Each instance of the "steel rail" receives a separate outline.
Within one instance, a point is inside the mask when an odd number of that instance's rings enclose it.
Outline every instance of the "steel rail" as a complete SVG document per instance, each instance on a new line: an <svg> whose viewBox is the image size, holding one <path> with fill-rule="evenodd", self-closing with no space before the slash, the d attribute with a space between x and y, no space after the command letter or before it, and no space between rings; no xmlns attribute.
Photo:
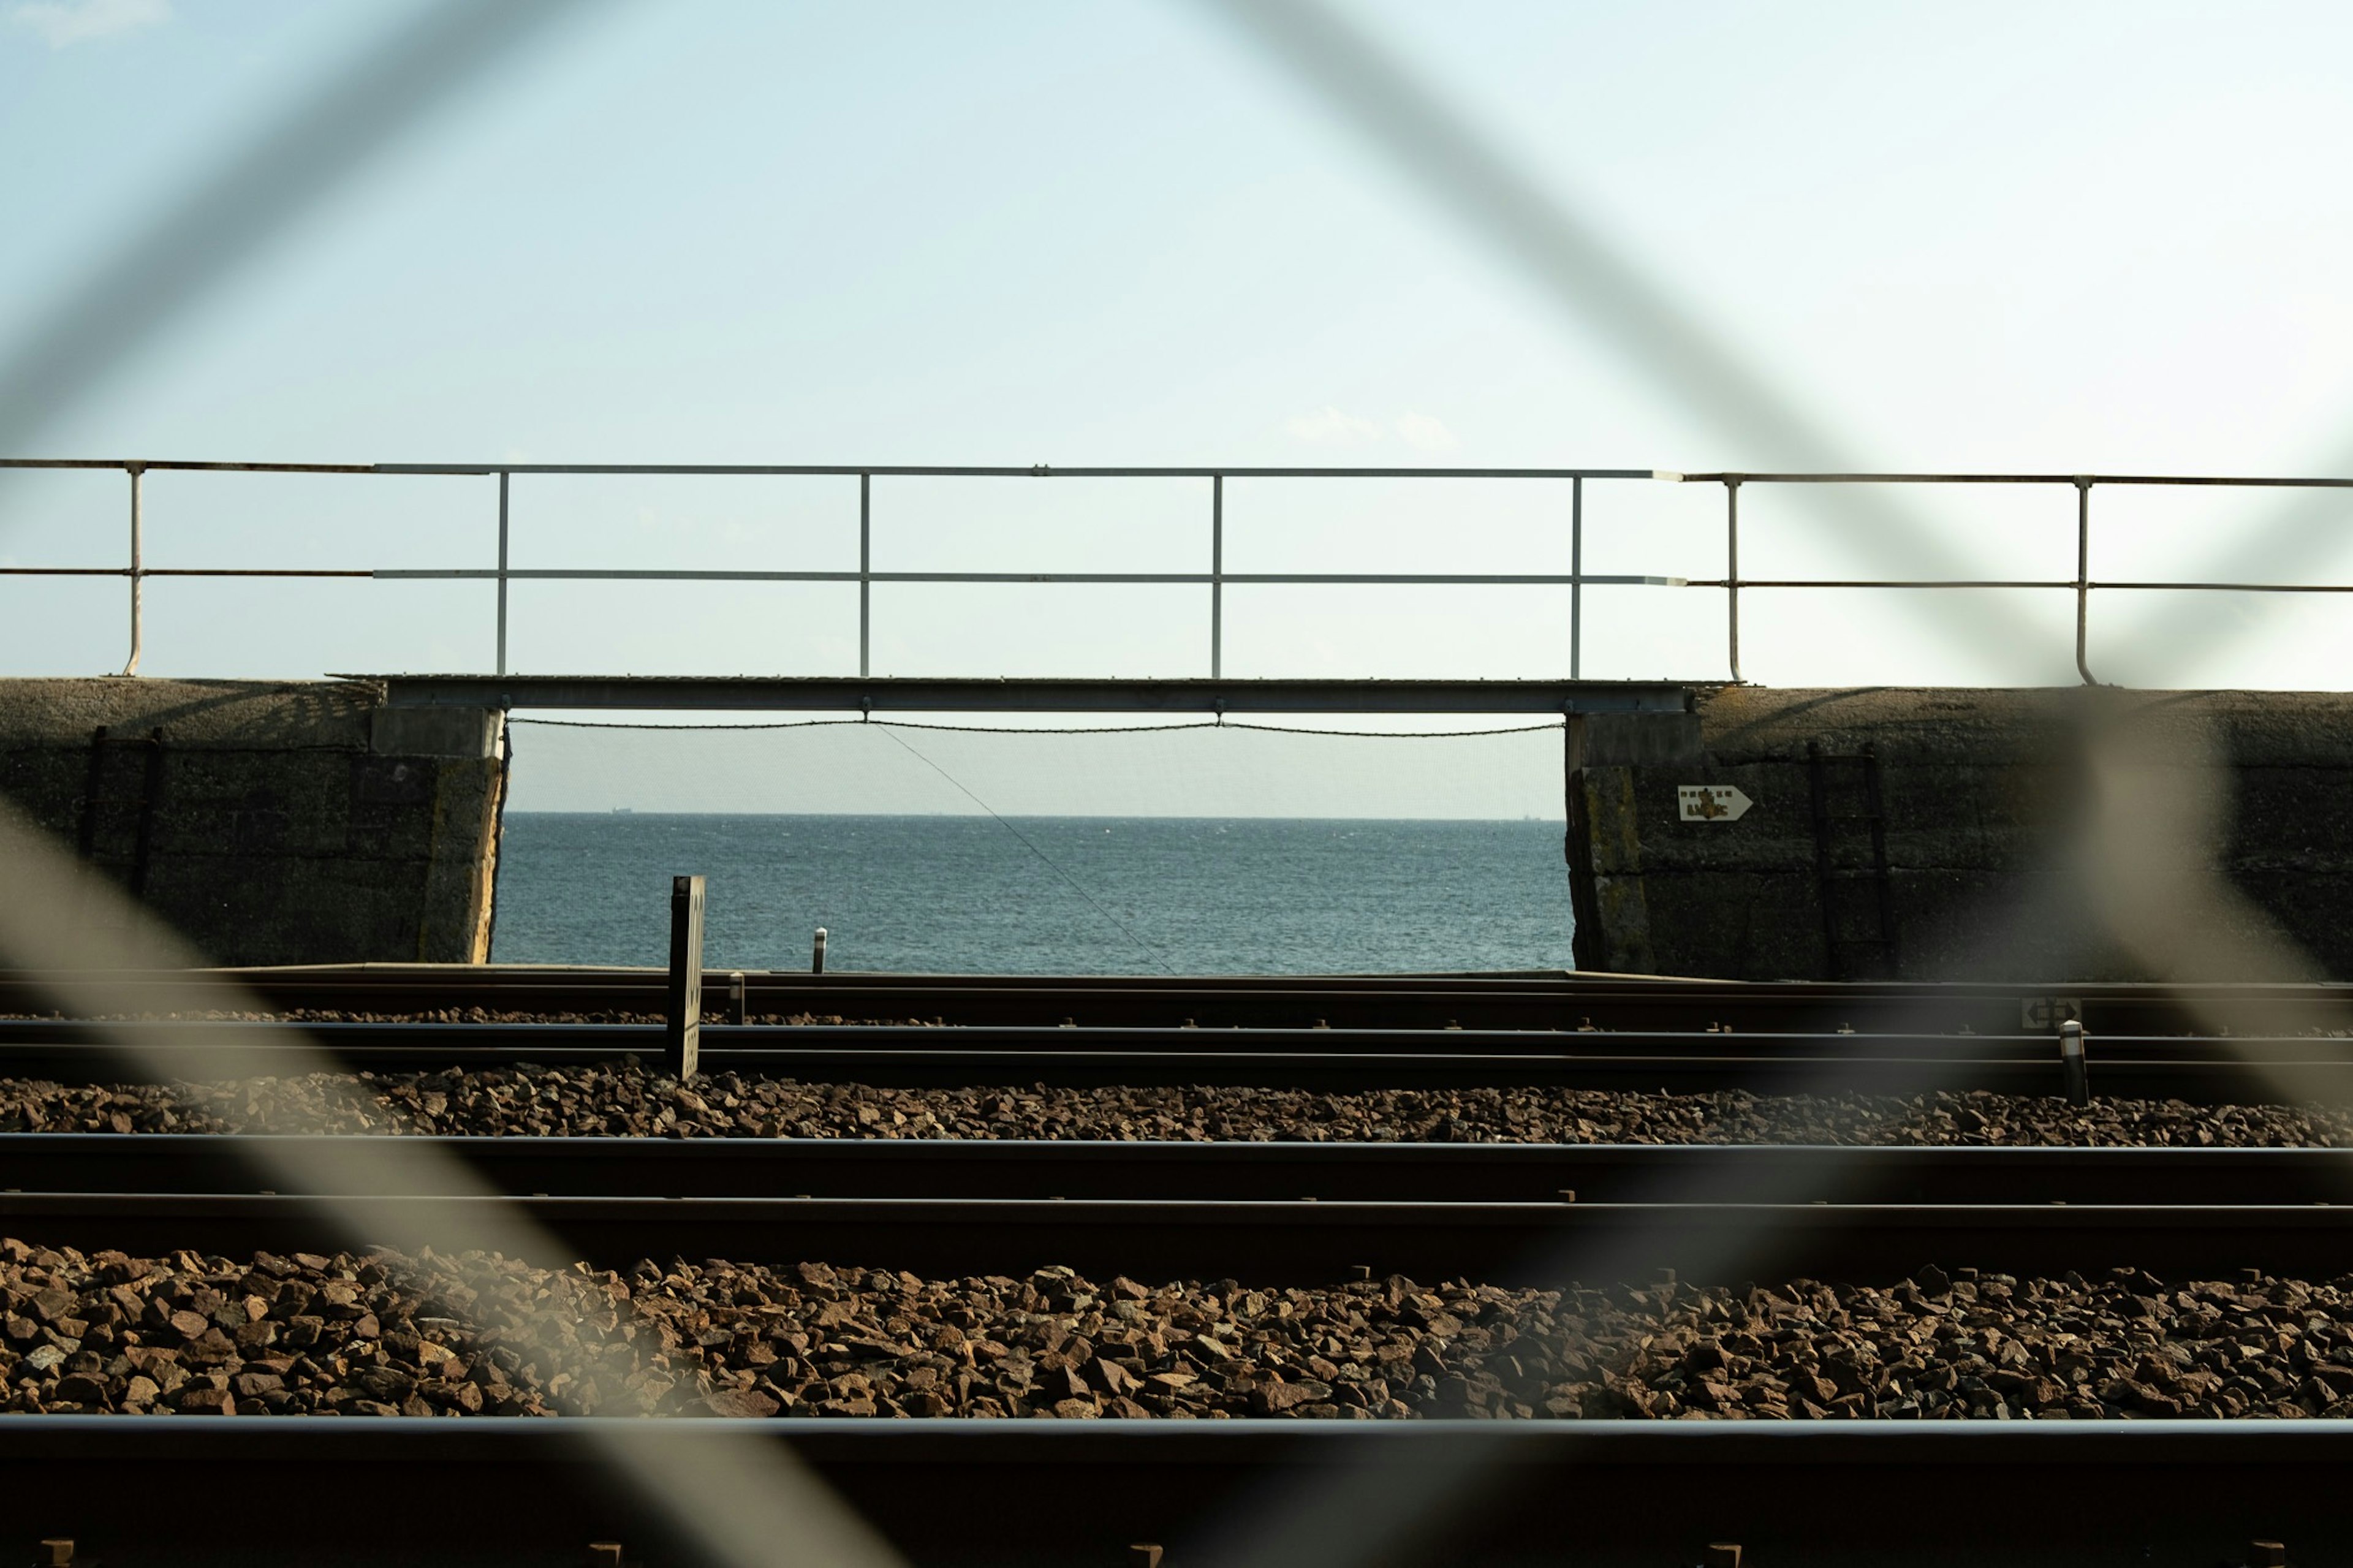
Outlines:
<svg viewBox="0 0 2353 1568"><path fill-rule="evenodd" d="M2063 988L2093 997L2273 995L2353 999L2353 982L2215 982L2049 981L2029 976L2008 980L1749 981L1554 968L1486 971L1249 973L1203 974L838 971L822 977L830 985L899 988L1039 987L1092 989L1184 988L1238 993L1337 989L1470 994L1544 986L1567 993L1678 994L1723 998L1746 995L1921 996L2011 996ZM142 976L177 981L215 974L249 987L285 984L487 987L554 981L580 985L628 986L658 984L663 970L652 966L502 962L480 964L357 961L318 964L227 966L209 970L120 970L108 972L110 982L136 983ZM804 971L753 968L744 972L757 981L785 983L809 979ZM37 982L44 971L0 969L0 984Z"/></svg>
<svg viewBox="0 0 2353 1568"><path fill-rule="evenodd" d="M469 1164L498 1192L544 1196L898 1198L1495 1203L1894 1202L1917 1205L2045 1203L2172 1205L2353 1204L2353 1149L1865 1147L1788 1145L1089 1142L1071 1140L501 1137L437 1137L421 1142ZM254 1194L273 1149L312 1152L354 1147L352 1137L21 1132L0 1139L0 1187L11 1192ZM358 1175L333 1193L368 1192Z"/></svg>
<svg viewBox="0 0 2353 1568"><path fill-rule="evenodd" d="M1281 1029L1317 1026L1316 1039L1337 1038L1344 1028L1442 1030L1451 1044L1474 1030L1600 1032L1642 1028L1724 1030L1873 1034L1882 1019L1901 1020L1904 1033L2017 1034L2048 1037L2051 1021L2024 1016L2058 1005L2078 1010L2101 1035L2185 1031L2200 1007L2219 1005L2245 1019L2270 1009L2304 1024L2336 1014L2353 1025L2353 988L2333 984L2140 984L2106 983L1739 983L1544 971L1489 974L1218 976L828 973L744 970L748 1008L754 1013L893 1012L945 1022L1145 1027L1180 1023ZM559 1015L566 1011L659 1013L664 972L648 968L365 964L218 971L280 1006L327 1010L420 1012L479 1007ZM0 972L0 1006L30 1011L44 1006L49 981L38 973ZM184 975L110 973L107 984L134 1011L142 990L183 980ZM1373 1023L1322 1029L1350 1010L1373 1016Z"/></svg>
<svg viewBox="0 0 2353 1568"><path fill-rule="evenodd" d="M1642 1092L1913 1095L1943 1089L2042 1096L2065 1092L2057 1037L1776 1032L1164 1028L704 1024L702 1071L881 1087L1082 1087L1219 1086L1329 1092L1513 1087ZM661 1057L660 1025L362 1023L296 1024L0 1019L0 1076L81 1083L118 1082L124 1069L112 1040L129 1037L154 1054L234 1031L259 1041L245 1059L266 1067L275 1047L292 1062L316 1043L354 1071L409 1073L522 1067L575 1068ZM2195 1103L2353 1102L2353 1040L2322 1037L2097 1037L2090 1048L2093 1090L2104 1098L2174 1099Z"/></svg>
<svg viewBox="0 0 2353 1568"><path fill-rule="evenodd" d="M1335 1476L1356 1476L1369 1490L1412 1485L1437 1467L1479 1478L1478 1505L1448 1518L1440 1534L1403 1542L1429 1559L1530 1568L1561 1562L1564 1521L1573 1521L1577 1562L1614 1568L1700 1562L1709 1542L1739 1542L1753 1562L1861 1568L1932 1525L1939 1555L2057 1568L2101 1561L2190 1568L2247 1560L2249 1535L2286 1540L2297 1563L2328 1564L2342 1532L2341 1479L2353 1457L2353 1424L2340 1421L1852 1422L1746 1421L740 1421L590 1417L338 1420L63 1415L0 1416L0 1446L24 1538L71 1537L85 1558L309 1566L331 1541L339 1563L575 1563L591 1539L619 1542L632 1561L677 1562L683 1546L652 1510L610 1483L587 1437L718 1453L732 1446L784 1444L924 1567L1004 1562L1080 1568L1132 1561L1131 1542L1165 1546L1170 1568L1228 1559L1274 1510L1329 1496ZM269 1478L266 1507L245 1505L259 1476ZM385 1486L417 1506L381 1506ZM375 1499L356 1528L354 1496Z"/></svg>
<svg viewBox="0 0 2353 1568"><path fill-rule="evenodd" d="M1093 988L1186 986L1236 992L1324 988L1472 992L1543 985L1572 990L1724 995L1750 994L1993 995L2047 991L2055 984L2071 985L2091 995L2306 994L2353 997L2353 981L2051 981L2030 976L2003 980L1754 981L1543 967L1504 970L1238 973L1171 975L1148 973L842 971L826 975L827 981L891 986L1071 986ZM560 979L581 984L635 984L663 973L658 966L524 962L459 963L373 960L307 964L228 966L197 970L115 970L110 977L127 979L217 974L251 985L280 979L336 984L359 982L433 985L459 980L495 984L540 979ZM752 969L747 973L783 980L807 976L797 969ZM36 976L44 972L0 969L0 978Z"/></svg>
<svg viewBox="0 0 2353 1568"><path fill-rule="evenodd" d="M2353 1205L2177 1205L1384 1201L874 1197L447 1196L365 1194L337 1197L332 1219L304 1194L0 1192L0 1233L31 1244L151 1256L185 1248L241 1258L260 1250L332 1252L353 1231L407 1251L470 1233L483 1205L504 1205L547 1230L592 1268L628 1268L639 1258L712 1258L783 1266L811 1259L941 1278L1020 1273L1053 1262L1097 1278L1244 1279L1297 1285L1390 1274L1538 1287L1576 1282L1579 1259L1609 1258L1619 1279L1643 1279L1671 1268L1691 1280L1710 1281L1725 1258L1769 1258L1782 1276L1893 1283L1926 1261L2024 1275L2134 1264L2165 1278L2223 1278L2247 1268L2308 1278L2337 1278L2353 1242Z"/></svg>
<svg viewBox="0 0 2353 1568"><path fill-rule="evenodd" d="M2048 983L1738 983L1556 973L1489 976L1198 976L919 975L748 970L747 1007L754 1015L815 1015L969 1025L1206 1027L1435 1029L1671 1031L1715 1027L1747 1032L2054 1034L2057 1008L2073 1009L2094 1037L2203 1033L2200 1016L2221 1010L2241 1035L2306 1033L2322 1019L2353 1030L2353 987L2335 984L2135 984ZM219 972L280 1007L352 1012L483 1009L541 1013L632 1011L657 1017L664 1007L661 970L502 966L361 965ZM49 1005L42 974L0 971L0 1012L40 1013ZM164 976L108 975L127 1013Z"/></svg>
<svg viewBox="0 0 2353 1568"><path fill-rule="evenodd" d="M1979 1091L2033 1097L2063 1095L2064 1084L2056 1062L1864 1058L1681 1058L1387 1054L1269 1056L1264 1054L890 1051L737 1051L704 1046L702 1070L875 1088L1214 1088L1327 1093L1517 1089L1630 1093L1915 1096L1938 1091ZM2353 1066L2296 1062L2101 1062L2093 1079L2103 1099L2177 1100L2188 1104L2353 1104ZM383 1047L351 1050L343 1059L354 1072L414 1073L520 1066L582 1069L616 1061L612 1049L562 1047L452 1055L445 1049ZM125 1078L116 1057L70 1047L0 1047L0 1075L83 1084L119 1084ZM271 1060L266 1052L248 1059L265 1071Z"/></svg>
<svg viewBox="0 0 2353 1568"><path fill-rule="evenodd" d="M875 1024L726 1024L707 1018L702 1028L712 1047L749 1057L835 1052L849 1056L923 1049L963 1058L1134 1055L1184 1058L1374 1056L1677 1059L2004 1061L2049 1066L2059 1059L2053 1034L1843 1033L1822 1031L1646 1030L1382 1027L1297 1027ZM660 1023L95 1019L0 1018L0 1046L59 1045L99 1050L122 1040L151 1053L206 1047L213 1037L309 1039L348 1058L375 1047L444 1051L452 1061L494 1057L525 1059L550 1048L646 1054L664 1037ZM2353 1063L2353 1039L2333 1037L2101 1036L2094 1044L2098 1061L2229 1063L2251 1058L2320 1064Z"/></svg>

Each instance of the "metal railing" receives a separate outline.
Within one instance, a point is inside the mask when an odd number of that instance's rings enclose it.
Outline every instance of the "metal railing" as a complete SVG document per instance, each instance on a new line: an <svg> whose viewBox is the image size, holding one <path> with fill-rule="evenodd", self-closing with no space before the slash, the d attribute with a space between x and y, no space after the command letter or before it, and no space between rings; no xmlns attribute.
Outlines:
<svg viewBox="0 0 2353 1568"><path fill-rule="evenodd" d="M496 586L496 674L508 674L509 588L516 581L665 581L839 583L859 588L859 676L871 676L873 584L921 583L1196 585L1208 588L1208 674L1222 679L1224 590L1236 585L1540 585L1570 589L1567 637L1571 679L1581 679L1582 589L1587 585L1642 585L1723 590L1725 595L1727 666L1732 681L1740 681L1740 602L1744 589L1998 589L2067 591L2075 596L2075 667L2084 684L2096 683L2089 668L2088 605L2093 590L2353 593L2353 584L2094 579L2090 575L2091 491L2098 486L2353 489L2353 479L2137 475L1688 472L1624 468L1239 468L826 465L329 464L0 458L0 469L113 469L130 480L130 551L126 566L0 566L0 576L126 576L131 587L130 652L122 674L136 674L142 655L144 582L153 577L482 580ZM143 565L142 476L155 470L495 478L497 484L497 565L486 568L155 568ZM854 477L859 480L859 563L857 570L571 569L516 567L510 559L510 500L515 476ZM1225 570L1225 487L1229 479L1566 480L1570 562L1567 574L1235 573ZM1739 572L1740 489L1750 484L2064 486L2077 491L2077 570L2072 579L1746 578ZM1195 479L1208 481L1208 571L1192 573L1089 573L878 571L872 567L873 481L890 478L974 478ZM1584 489L1588 479L1720 484L1725 495L1725 573L1720 579L1584 572Z"/></svg>
<svg viewBox="0 0 2353 1568"><path fill-rule="evenodd" d="M1737 473L1680 473L1681 482L1721 483L1726 493L1727 568L1725 579L1686 579L1685 585L1726 590L1728 666L1733 680L1739 681L1739 594L1742 589L1820 588L1904 589L2031 589L2070 591L2075 597L2075 664L2084 685L2098 684L2088 667L2088 606L2091 591L2216 591L2273 593L2353 593L2353 584L2182 580L2099 580L2090 577L2090 495L2094 486L2297 489L2353 489L2353 479L2084 474ZM1744 579L1738 574L1738 492L1749 483L1836 485L1849 484L2070 486L2077 492L2077 571L2072 579Z"/></svg>

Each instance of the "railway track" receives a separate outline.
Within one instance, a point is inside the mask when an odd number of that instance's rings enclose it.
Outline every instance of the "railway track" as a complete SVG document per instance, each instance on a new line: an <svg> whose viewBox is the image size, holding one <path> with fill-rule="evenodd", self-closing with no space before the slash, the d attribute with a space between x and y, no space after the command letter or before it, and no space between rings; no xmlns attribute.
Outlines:
<svg viewBox="0 0 2353 1568"><path fill-rule="evenodd" d="M1370 1274L1539 1285L1579 1280L1721 1276L1726 1258L1766 1258L1783 1276L1893 1280L1926 1261L2024 1275L2132 1264L2167 1276L2212 1277L2245 1269L2334 1278L2353 1256L2353 1151L1162 1144L483 1139L385 1141L461 1154L502 1197L424 1197L363 1189L339 1193L332 1225L310 1194L262 1191L271 1145L353 1142L189 1136L20 1135L0 1142L0 1231L37 1244L132 1253L334 1251L352 1233L413 1251L485 1203L512 1202L599 1268L675 1256L783 1264L815 1258L943 1277L1019 1273L1059 1263L1092 1275L1326 1282Z"/></svg>
<svg viewBox="0 0 2353 1568"><path fill-rule="evenodd" d="M270 1192L270 1138L147 1133L0 1137L0 1234L84 1250L328 1253L361 1237L413 1250L478 1205L512 1201L587 1262L625 1271L638 1257L850 1262L942 1279L1066 1265L1090 1276L1324 1285L1393 1273L1502 1285L1746 1275L1894 1283L1927 1263L2032 1277L2128 1265L2168 1278L2341 1277L2353 1252L2353 1151L1153 1143L754 1139L396 1139L462 1155L499 1197L420 1197ZM1749 1567L1930 1557L2030 1563L2242 1563L2253 1540L2287 1540L2299 1564L2349 1560L2337 1500L2353 1422L600 1422L628 1443L786 1445L922 1563L1133 1563L1132 1542L1165 1544L1171 1568L1268 1550L1274 1561L1368 1560L1339 1526L1426 1494L1370 1538L1392 1561L1504 1563L1693 1563L1711 1542L1742 1542ZM938 1019L951 1026L707 1026L703 1068L869 1083L1230 1083L1311 1088L1553 1083L1588 1088L2061 1091L2053 1005L2091 1030L2093 1091L2232 1102L2353 1096L2353 1041L2312 1033L2353 1015L2335 987L2112 988L1727 986L1549 976L1178 982L753 976L748 1010ZM617 1489L578 1419L333 1421L0 1415L0 1446L24 1542L69 1536L109 1563L309 1562L322 1540L345 1562L577 1563L589 1540L621 1541L644 1563L694 1561L653 1507ZM364 970L250 975L276 1006L345 1012L658 1013L659 972ZM259 1027L320 1040L356 1068L562 1065L659 1054L654 1025L343 1022ZM121 1070L100 1037L126 1026L0 1019L0 1073L100 1080ZM360 1476L400 1499L353 1528L351 1490ZM227 1025L131 1024L160 1050ZM0 1007L35 1008L37 984L0 976ZM255 1476L269 1477L266 1526L252 1506ZM2237 1036L2203 1032L2222 1005Z"/></svg>
<svg viewBox="0 0 2353 1568"><path fill-rule="evenodd" d="M1200 1027L1465 1029L1701 1030L2003 1034L2050 1031L2058 1009L2073 1012L2094 1035L2211 1033L2222 1021L2236 1034L2301 1034L2321 1026L2353 1030L2353 988L2331 984L2214 984L1714 982L1554 972L1479 975L1146 977L914 975L744 971L746 1006L754 1016L832 1015L868 1019L1034 1026L1176 1026L1188 1018ZM278 1008L393 1014L479 1007L546 1014L662 1013L665 973L658 969L365 964L205 972L241 985ZM106 982L127 1013L191 977L177 972L108 974ZM0 972L0 1013L39 1013L49 1005L42 974Z"/></svg>
<svg viewBox="0 0 2353 1568"><path fill-rule="evenodd" d="M2342 1527L2341 1482L2353 1452L2353 1423L1433 1423L607 1422L592 1446L580 1420L483 1421L0 1416L0 1461L12 1479L11 1546L29 1556L43 1536L72 1538L78 1563L249 1565L332 1560L358 1564L579 1564L590 1542L617 1542L628 1562L668 1567L702 1561L649 1500L615 1484L601 1452L611 1443L667 1445L708 1460L732 1444L787 1448L921 1565L1048 1564L1055 1568L1135 1568L1137 1542L1163 1547L1165 1568L1244 1561L1664 1568L1709 1561L1710 1545L1738 1543L1744 1568L1859 1568L1898 1561L2205 1568L2266 1561L2251 1541L2284 1542L2296 1568L2353 1562ZM353 1477L375 1489L354 1511Z"/></svg>
<svg viewBox="0 0 2353 1568"><path fill-rule="evenodd" d="M1896 1203L1908 1205L2353 1205L2353 1149L2249 1149L1478 1143L1193 1142L988 1140L662 1139L616 1137L375 1137L23 1133L0 1138L0 1196L43 1193L257 1194L290 1155L304 1170L332 1169L335 1154L354 1153L352 1182L327 1190L365 1194L375 1147L455 1156L499 1193L554 1197L1089 1200L1482 1204Z"/></svg>
<svg viewBox="0 0 2353 1568"><path fill-rule="evenodd" d="M842 1025L705 1025L702 1070L894 1087L1042 1084L1059 1087L1212 1085L1339 1092L1369 1089L1535 1086L1620 1090L1915 1093L1936 1089L2055 1095L2065 1086L2057 1041L2052 1035L1452 1029ZM89 1021L0 1018L0 1075L90 1083L124 1076L113 1042L128 1038L154 1054L232 1037L264 1063L279 1037L289 1058L322 1045L354 1070L419 1071L458 1067L579 1066L630 1055L659 1060L664 1037L659 1025L567 1023ZM2353 1038L2297 1037L2094 1036L2089 1057L2096 1093L2216 1104L2353 1100Z"/></svg>
<svg viewBox="0 0 2353 1568"><path fill-rule="evenodd" d="M1598 1204L1390 1201L544 1196L485 1199L357 1195L339 1200L332 1225L313 1199L281 1194L0 1193L0 1232L37 1244L152 1256L185 1247L240 1258L261 1250L331 1252L354 1236L409 1251L436 1243L486 1203L510 1203L597 1268L626 1269L642 1257L785 1264L816 1258L942 1278L1022 1274L1056 1264L1098 1278L1247 1279L1272 1284L1332 1282L1371 1275L1544 1287L1599 1278L1647 1279L1667 1270L1720 1281L1730 1258L1788 1277L1893 1282L1926 1262L2025 1275L2133 1265L2167 1278L2218 1278L2249 1268L2302 1278L2337 1278L2353 1253L2353 1205L1722 1203Z"/></svg>

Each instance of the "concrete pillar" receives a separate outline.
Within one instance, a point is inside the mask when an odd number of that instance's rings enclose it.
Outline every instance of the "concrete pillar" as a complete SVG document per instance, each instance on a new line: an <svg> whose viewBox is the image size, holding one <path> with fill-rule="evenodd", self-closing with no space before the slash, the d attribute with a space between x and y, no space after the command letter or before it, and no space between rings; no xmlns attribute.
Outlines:
<svg viewBox="0 0 2353 1568"><path fill-rule="evenodd" d="M210 682L113 679L0 681L0 795L186 934L200 949L225 964L383 961L480 962L487 958L504 773L502 714L483 710L418 713L385 711L375 688L354 682Z"/></svg>
<svg viewBox="0 0 2353 1568"><path fill-rule="evenodd" d="M1704 691L1683 720L1597 716L1571 723L1567 763L1570 870L1578 967L1739 979L1853 979L1883 971L1907 979L2064 980L2353 976L2353 694L1920 689L1772 690L1743 686ZM1701 784L1736 788L1750 803L1736 818L1683 819L1677 787Z"/></svg>
<svg viewBox="0 0 2353 1568"><path fill-rule="evenodd" d="M1699 726L1695 713L1669 715L1572 715L1566 727L1567 846L1575 925L1574 957L1578 969L1627 973L1655 973L1636 793L1641 770L1669 767L1698 752Z"/></svg>

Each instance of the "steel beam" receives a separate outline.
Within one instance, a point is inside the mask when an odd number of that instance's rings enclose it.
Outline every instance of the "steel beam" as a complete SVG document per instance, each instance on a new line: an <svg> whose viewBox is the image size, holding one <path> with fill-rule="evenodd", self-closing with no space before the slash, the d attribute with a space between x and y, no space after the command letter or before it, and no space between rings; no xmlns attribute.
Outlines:
<svg viewBox="0 0 2353 1568"><path fill-rule="evenodd" d="M390 707L902 712L998 711L1150 713L1463 713L1467 714L1682 713L1690 710L1696 688L1717 683L1546 680L1124 679L430 675L343 676L381 684Z"/></svg>

